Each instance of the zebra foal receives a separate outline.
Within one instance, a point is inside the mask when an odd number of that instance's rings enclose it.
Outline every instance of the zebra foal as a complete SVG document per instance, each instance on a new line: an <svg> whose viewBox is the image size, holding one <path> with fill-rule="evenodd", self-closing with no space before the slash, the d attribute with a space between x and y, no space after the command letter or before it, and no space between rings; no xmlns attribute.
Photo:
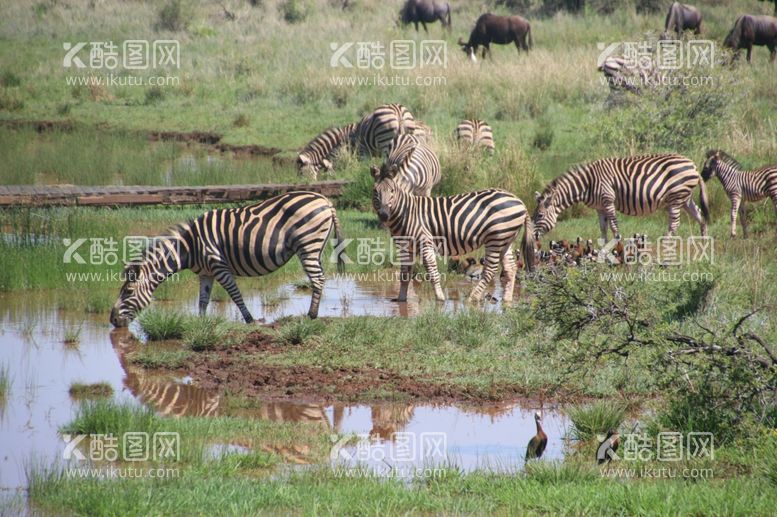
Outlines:
<svg viewBox="0 0 777 517"><path fill-rule="evenodd" d="M521 246L526 269L532 271L534 262L534 249L532 237L532 224L525 206L520 199L505 191L491 189L444 197L416 196L407 192L390 176L383 176L376 167L371 170L375 181L373 189L373 206L379 218L389 229L391 234L399 244L397 254L401 264L399 302L406 300L416 254L420 253L425 268L434 287L436 299L445 300L436 261L437 252L449 256L464 255L485 246L484 270L480 280L469 296L470 301L481 301L500 263L505 273L504 302L512 301L516 267L512 245L523 225L524 233Z"/></svg>
<svg viewBox="0 0 777 517"><path fill-rule="evenodd" d="M199 312L203 315L208 305L214 279L223 286L239 309L247 324L253 321L235 281L236 276L263 276L278 269L297 254L312 285L312 294L308 317L317 318L324 279L321 257L326 242L333 228L338 242L342 240L339 221L331 201L319 194L310 192L290 192L254 205L237 208L212 210L195 219L172 228L167 236L157 240L146 251L142 260L128 265L124 270L125 280L110 316L111 323L118 327L127 326L151 301L152 293L164 280L177 271L189 269L200 277ZM343 267L342 257L338 253L338 269Z"/></svg>
<svg viewBox="0 0 777 517"><path fill-rule="evenodd" d="M720 181L731 203L730 226L730 233L732 237L736 236L737 226L737 212L741 213L743 233L747 237L747 228L746 211L743 201L755 202L770 196L777 212L777 165L766 166L757 169L747 170L732 157L720 150L709 150L701 175L705 182L716 176Z"/></svg>
<svg viewBox="0 0 777 517"><path fill-rule="evenodd" d="M406 191L418 196L429 196L433 187L439 183L441 178L440 164L436 155L428 145L413 135L402 134L397 136L393 142L390 152L380 170L381 175L392 177L399 186ZM371 168L373 176L377 173Z"/></svg>

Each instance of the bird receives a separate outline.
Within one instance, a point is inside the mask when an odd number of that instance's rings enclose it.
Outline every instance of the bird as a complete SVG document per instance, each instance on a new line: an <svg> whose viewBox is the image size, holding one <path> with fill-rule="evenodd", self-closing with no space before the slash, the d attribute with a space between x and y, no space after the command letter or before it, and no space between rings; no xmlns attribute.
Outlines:
<svg viewBox="0 0 777 517"><path fill-rule="evenodd" d="M547 436L542 428L542 415L541 411L537 411L534 416L537 431L536 435L532 437L528 444L525 458L525 462L531 459L539 459L543 454L547 444Z"/></svg>
<svg viewBox="0 0 777 517"><path fill-rule="evenodd" d="M617 452L620 442L620 436L618 431L614 430L609 430L606 436L599 444L597 451L597 463L601 464L605 462L610 463Z"/></svg>

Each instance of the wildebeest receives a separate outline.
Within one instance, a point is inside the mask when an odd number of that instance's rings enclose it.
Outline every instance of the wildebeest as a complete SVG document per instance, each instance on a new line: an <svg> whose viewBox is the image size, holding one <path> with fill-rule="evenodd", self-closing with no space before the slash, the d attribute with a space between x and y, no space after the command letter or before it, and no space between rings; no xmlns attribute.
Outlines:
<svg viewBox="0 0 777 517"><path fill-rule="evenodd" d="M724 40L724 47L733 49L737 58L740 49L747 49L747 62L751 61L752 48L754 45L759 46L767 46L770 51L770 61L774 62L777 51L777 18L765 15L743 15L737 19L734 26Z"/></svg>
<svg viewBox="0 0 777 517"><path fill-rule="evenodd" d="M400 12L400 21L405 26L410 23L414 23L416 31L418 31L419 21L428 34L428 30L426 24L439 20L443 26L449 31L451 30L451 9L449 3L436 0L407 0Z"/></svg>
<svg viewBox="0 0 777 517"><path fill-rule="evenodd" d="M673 31L679 38L685 30L691 30L696 34L700 34L701 30L702 16L700 11L694 6L673 2L669 8L666 18L664 31L661 36L661 39L670 39L670 35Z"/></svg>
<svg viewBox="0 0 777 517"><path fill-rule="evenodd" d="M466 44L461 37L458 42L464 52L469 56L472 61L477 61L475 56L479 46L483 46L482 56L485 60L487 52L490 56L490 43L507 44L514 42L518 51L522 49L527 51L532 47L531 28L530 23L525 19L519 16L502 16L486 13L479 17Z"/></svg>

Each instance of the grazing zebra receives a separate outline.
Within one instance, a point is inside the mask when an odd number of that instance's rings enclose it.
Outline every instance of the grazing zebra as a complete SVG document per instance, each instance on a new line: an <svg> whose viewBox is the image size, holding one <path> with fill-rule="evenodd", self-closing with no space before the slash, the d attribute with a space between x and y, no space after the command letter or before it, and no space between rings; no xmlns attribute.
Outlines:
<svg viewBox="0 0 777 517"><path fill-rule="evenodd" d="M411 112L405 107L399 104L387 104L377 108L371 113L367 115L360 121L356 130L355 139L360 155L382 156L387 154L396 135L406 133L412 133L415 129L415 121Z"/></svg>
<svg viewBox="0 0 777 517"><path fill-rule="evenodd" d="M127 326L137 313L150 303L152 294L158 285L175 272L188 268L200 277L199 312L203 315L208 305L214 279L225 288L247 323L254 321L235 282L234 276L262 276L277 270L297 254L312 284L312 297L308 316L314 319L317 315L324 279L321 263L322 250L334 226L336 241L341 241L340 225L334 208L329 200L320 194L309 192L290 192L254 205L238 208L212 210L193 220L177 226L147 249L142 262L128 265L124 272L126 280L111 311L110 322L117 327ZM342 258L338 252L338 269L343 267Z"/></svg>
<svg viewBox="0 0 777 517"><path fill-rule="evenodd" d="M418 140L422 142L431 143L433 136L433 132L432 128L423 122L416 119L414 122L414 129L412 133Z"/></svg>
<svg viewBox="0 0 777 517"><path fill-rule="evenodd" d="M674 235L679 225L680 212L683 208L700 224L702 235L706 235L709 216L706 189L692 160L676 154L660 154L631 157L601 159L590 163L577 166L552 181L542 193L536 193L537 205L533 218L537 238L554 227L559 213L579 201L597 210L603 240L607 238L607 222L616 238L619 234L615 211L630 215L647 215L662 207L668 207L669 217L669 234ZM692 199L692 193L698 184L701 191L701 215Z"/></svg>
<svg viewBox="0 0 777 517"><path fill-rule="evenodd" d="M433 187L440 181L441 177L439 160L435 154L426 144L421 142L414 135L402 134L395 138L390 153L381 168L381 175L392 177L400 188L417 196L429 196Z"/></svg>
<svg viewBox="0 0 777 517"><path fill-rule="evenodd" d="M459 123L454 132L454 135L457 141L468 145L485 147L488 151L493 153L495 148L492 129L487 123L481 120L464 120Z"/></svg>
<svg viewBox="0 0 777 517"><path fill-rule="evenodd" d="M404 191L392 177L383 176L376 167L372 171L375 182L373 192L373 206L382 222L387 226L398 244L397 251L401 266L398 301L405 302L416 254L420 253L426 270L434 286L436 298L441 301L445 299L436 262L436 253L447 256L467 254L485 246L485 262L483 275L468 298L472 301L481 301L500 263L507 274L507 281L504 287L504 301L509 303L512 299L516 268L512 245L521 227L524 226L522 249L527 270L533 269L534 249L531 237L532 227L525 205L515 196L502 190L491 189L444 197L415 196Z"/></svg>
<svg viewBox="0 0 777 517"><path fill-rule="evenodd" d="M333 166L330 160L336 151L343 145L348 145L352 140L356 132L357 124L349 124L345 126L329 128L308 143L298 156L297 161L297 165L298 171L314 180L318 179L318 174L323 170L330 171Z"/></svg>
<svg viewBox="0 0 777 517"><path fill-rule="evenodd" d="M733 158L721 150L712 150L707 152L707 158L702 171L702 179L706 182L713 176L717 176L731 202L730 231L731 237L736 236L737 213L741 212L743 232L747 236L747 229L746 212L743 201L758 201L767 197L771 198L777 211L777 165L773 165L751 170L746 170Z"/></svg>

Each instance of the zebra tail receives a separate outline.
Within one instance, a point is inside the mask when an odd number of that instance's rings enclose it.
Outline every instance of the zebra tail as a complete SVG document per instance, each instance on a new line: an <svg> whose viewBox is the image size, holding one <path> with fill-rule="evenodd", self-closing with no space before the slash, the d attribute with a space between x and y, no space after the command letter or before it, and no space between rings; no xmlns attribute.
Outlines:
<svg viewBox="0 0 777 517"><path fill-rule="evenodd" d="M345 273L345 262L343 256L344 250L338 250L338 246L344 241L341 226L335 210L336 209L332 208L332 221L334 226L335 234L335 248L337 251L337 269L338 273Z"/></svg>
<svg viewBox="0 0 777 517"><path fill-rule="evenodd" d="M705 224L710 224L710 215L708 198L706 186L706 181L700 181L700 207Z"/></svg>
<svg viewBox="0 0 777 517"><path fill-rule="evenodd" d="M530 272L534 271L535 258L534 237L533 239L534 231L533 222L527 213L524 223L524 232L521 245L521 252L523 256L525 271Z"/></svg>

